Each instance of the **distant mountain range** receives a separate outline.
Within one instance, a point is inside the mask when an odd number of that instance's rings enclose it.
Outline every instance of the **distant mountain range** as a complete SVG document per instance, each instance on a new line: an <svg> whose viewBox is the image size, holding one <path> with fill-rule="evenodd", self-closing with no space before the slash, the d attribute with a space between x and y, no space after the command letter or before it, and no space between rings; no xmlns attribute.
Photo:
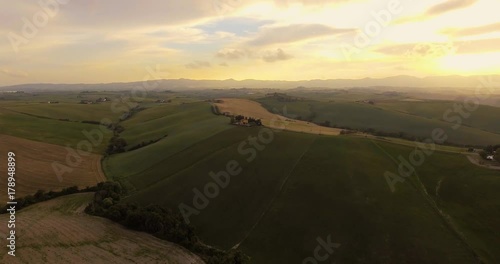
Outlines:
<svg viewBox="0 0 500 264"><path fill-rule="evenodd" d="M278 89L309 88L336 88L374 87L399 88L407 87L416 88L474 88L480 85L486 85L500 88L500 75L478 76L437 76L421 78L401 75L392 77L377 79L372 78L356 79L341 79L290 81L275 81L255 80L251 79L238 81L233 79L221 80L203 80L181 79L167 79L150 81L149 85L157 84L155 90L184 90L207 89L251 88L274 88ZM26 84L0 87L0 91L46 91L79 90L128 90L138 87L143 87L143 82L130 82L128 83L79 84Z"/></svg>

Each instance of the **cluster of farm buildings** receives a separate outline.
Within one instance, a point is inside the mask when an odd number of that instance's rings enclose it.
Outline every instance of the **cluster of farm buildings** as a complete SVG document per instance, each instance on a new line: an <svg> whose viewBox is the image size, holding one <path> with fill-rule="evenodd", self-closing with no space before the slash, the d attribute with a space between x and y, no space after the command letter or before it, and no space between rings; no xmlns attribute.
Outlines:
<svg viewBox="0 0 500 264"><path fill-rule="evenodd" d="M105 102L111 101L111 99L107 97L101 98L101 97L95 100L89 100L85 99L80 101L80 104L91 104Z"/></svg>

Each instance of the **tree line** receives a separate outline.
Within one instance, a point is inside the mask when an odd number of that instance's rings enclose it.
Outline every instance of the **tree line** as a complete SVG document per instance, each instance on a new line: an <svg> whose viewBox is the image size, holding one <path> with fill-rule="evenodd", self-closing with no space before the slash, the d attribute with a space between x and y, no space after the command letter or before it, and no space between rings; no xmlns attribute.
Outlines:
<svg viewBox="0 0 500 264"><path fill-rule="evenodd" d="M95 192L92 200L84 210L88 214L106 218L121 224L130 229L151 234L158 238L181 245L202 258L208 264L245 264L249 262L250 258L239 250L222 250L214 248L204 244L197 236L193 227L186 224L180 212L172 210L168 208L157 205L142 206L132 203L123 202L122 197L127 194L118 182L101 182L96 186L80 189L76 186L65 188L60 191L51 191L47 192L40 190L33 195L17 198L13 201L17 202L16 210L22 209L40 202L47 201L56 198L77 193ZM6 205L0 209L0 214L7 213L8 206Z"/></svg>
<svg viewBox="0 0 500 264"><path fill-rule="evenodd" d="M85 189L80 189L76 186L74 186L65 188L60 191L51 191L47 192L43 190L39 190L33 195L29 195L22 197L17 198L12 202L17 202L16 206L16 210L19 210L35 204L57 198L63 196L72 194L90 192L94 192L97 190L97 186L89 187L83 188ZM8 209L10 205L4 205L0 210L0 214L4 214L7 213L6 209Z"/></svg>
<svg viewBox="0 0 500 264"><path fill-rule="evenodd" d="M206 245L196 236L194 228L187 224L180 213L158 205L141 206L134 203L130 203L121 201L122 196L126 193L118 182L107 182L98 184L93 200L84 211L89 214L104 217L121 224L131 229L148 233L153 235L161 239L176 243L188 249L202 258L208 264L241 264L248 263L249 257L238 250L223 251Z"/></svg>
<svg viewBox="0 0 500 264"><path fill-rule="evenodd" d="M500 144L496 144L498 145L489 145L479 152L479 155L484 159L488 159L489 156L493 156L493 159L499 162L500 162L500 151L498 151L500 148Z"/></svg>

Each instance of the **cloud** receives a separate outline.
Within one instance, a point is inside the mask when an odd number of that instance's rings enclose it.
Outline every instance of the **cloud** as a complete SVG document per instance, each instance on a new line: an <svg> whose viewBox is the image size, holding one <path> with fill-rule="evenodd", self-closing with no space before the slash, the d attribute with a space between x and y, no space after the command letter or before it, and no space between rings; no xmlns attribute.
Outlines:
<svg viewBox="0 0 500 264"><path fill-rule="evenodd" d="M356 29L344 29L334 28L319 24L296 24L287 26L270 28L265 29L254 39L248 42L248 44L256 46L262 46L274 44L285 43L290 43L308 39L310 39L328 35L337 35L356 32Z"/></svg>
<svg viewBox="0 0 500 264"><path fill-rule="evenodd" d="M394 56L404 56L414 58L432 58L445 56L453 54L475 54L493 52L500 52L500 38L496 38L494 39L487 39L468 41L444 42L422 43L411 43L405 44L389 45L376 49L375 51L385 55Z"/></svg>
<svg viewBox="0 0 500 264"><path fill-rule="evenodd" d="M10 77L23 78L28 76L29 75L25 72L19 71L15 71L7 69L0 69L0 74L2 74Z"/></svg>
<svg viewBox="0 0 500 264"><path fill-rule="evenodd" d="M440 57L456 53L459 47L458 48L459 43L449 42L444 42L442 43L409 43L407 44L389 45L378 49L375 51L383 54L393 56L397 56L409 58L433 58Z"/></svg>
<svg viewBox="0 0 500 264"><path fill-rule="evenodd" d="M450 28L442 30L441 32L448 35L461 36L468 36L485 34L500 31L500 22L498 23L490 24L476 27L466 28Z"/></svg>
<svg viewBox="0 0 500 264"><path fill-rule="evenodd" d="M452 42L448 42L446 43L419 43L415 45L412 49L408 50L405 54L407 57L418 58L434 58L441 57L457 53L458 48L457 44Z"/></svg>
<svg viewBox="0 0 500 264"><path fill-rule="evenodd" d="M282 49L278 49L274 52L267 52L262 58L265 62L272 63L272 62L288 60L294 57L290 55L285 53Z"/></svg>
<svg viewBox="0 0 500 264"><path fill-rule="evenodd" d="M269 20L264 20L252 18L242 17L230 17L228 18L211 20L201 25L195 27L209 34L214 34L218 32L223 32L230 33L233 35L245 35L249 33L253 33L258 31L261 27L268 24L271 24L275 21Z"/></svg>
<svg viewBox="0 0 500 264"><path fill-rule="evenodd" d="M482 53L495 52L500 52L500 38L497 38L493 39L485 39L469 41L464 41L459 43L459 48L457 53L462 54Z"/></svg>
<svg viewBox="0 0 500 264"><path fill-rule="evenodd" d="M226 15L230 13L232 13L240 8L241 8L249 1L239 0L210 0L216 13L219 15Z"/></svg>
<svg viewBox="0 0 500 264"><path fill-rule="evenodd" d="M433 16L441 14L452 11L457 9L461 9L472 5L478 1L479 0L449 0L439 4L433 6L426 11L426 14L429 15Z"/></svg>
<svg viewBox="0 0 500 264"><path fill-rule="evenodd" d="M211 64L209 62L203 61L196 61L185 65L186 68L191 69L198 69L207 68L211 67Z"/></svg>
<svg viewBox="0 0 500 264"><path fill-rule="evenodd" d="M226 50L222 50L216 53L216 57L224 59L233 60L237 60L247 56L248 54L248 52L243 50L237 49L224 49Z"/></svg>
<svg viewBox="0 0 500 264"><path fill-rule="evenodd" d="M357 0L338 0L334 1L330 0L274 0L274 3L279 6L284 7L295 4L300 4L306 6L321 6L335 4L341 4L350 2L354 2Z"/></svg>
<svg viewBox="0 0 500 264"><path fill-rule="evenodd" d="M137 28L146 26L177 25L202 20L211 17L216 14L212 1L200 0L166 1L149 0L145 1L117 0L109 0L105 1L93 0L86 1L66 1L69 3L59 5L60 10L50 24L68 25L72 30L80 28L105 31L122 29ZM20 20L18 17L32 17L34 13L41 10L38 1L30 1L29 7L21 9L19 4L13 6L13 8L17 6L18 15L12 19Z"/></svg>
<svg viewBox="0 0 500 264"><path fill-rule="evenodd" d="M416 15L417 16L404 17L396 21L397 24L401 24L404 23L421 21L429 19L436 16L456 10L465 8L474 4L479 0L448 0L444 2L433 6L429 8L422 14Z"/></svg>
<svg viewBox="0 0 500 264"><path fill-rule="evenodd" d="M411 70L411 68L404 66L397 65L399 66L395 66L394 69L398 71L407 71Z"/></svg>

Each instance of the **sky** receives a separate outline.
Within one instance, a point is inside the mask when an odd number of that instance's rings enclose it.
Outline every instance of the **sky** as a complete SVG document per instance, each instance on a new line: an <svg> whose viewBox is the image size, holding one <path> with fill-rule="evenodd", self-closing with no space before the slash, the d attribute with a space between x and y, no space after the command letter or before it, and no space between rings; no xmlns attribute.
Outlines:
<svg viewBox="0 0 500 264"><path fill-rule="evenodd" d="M151 69L155 69L154 77L160 79L233 79L288 80L380 78L399 75L415 76L500 74L500 0L278 0L270 1L248 0L180 0L176 1L150 0L137 1L125 0L28 0L22 1L0 0L0 86L29 83L99 83L140 81L150 76Z"/></svg>

